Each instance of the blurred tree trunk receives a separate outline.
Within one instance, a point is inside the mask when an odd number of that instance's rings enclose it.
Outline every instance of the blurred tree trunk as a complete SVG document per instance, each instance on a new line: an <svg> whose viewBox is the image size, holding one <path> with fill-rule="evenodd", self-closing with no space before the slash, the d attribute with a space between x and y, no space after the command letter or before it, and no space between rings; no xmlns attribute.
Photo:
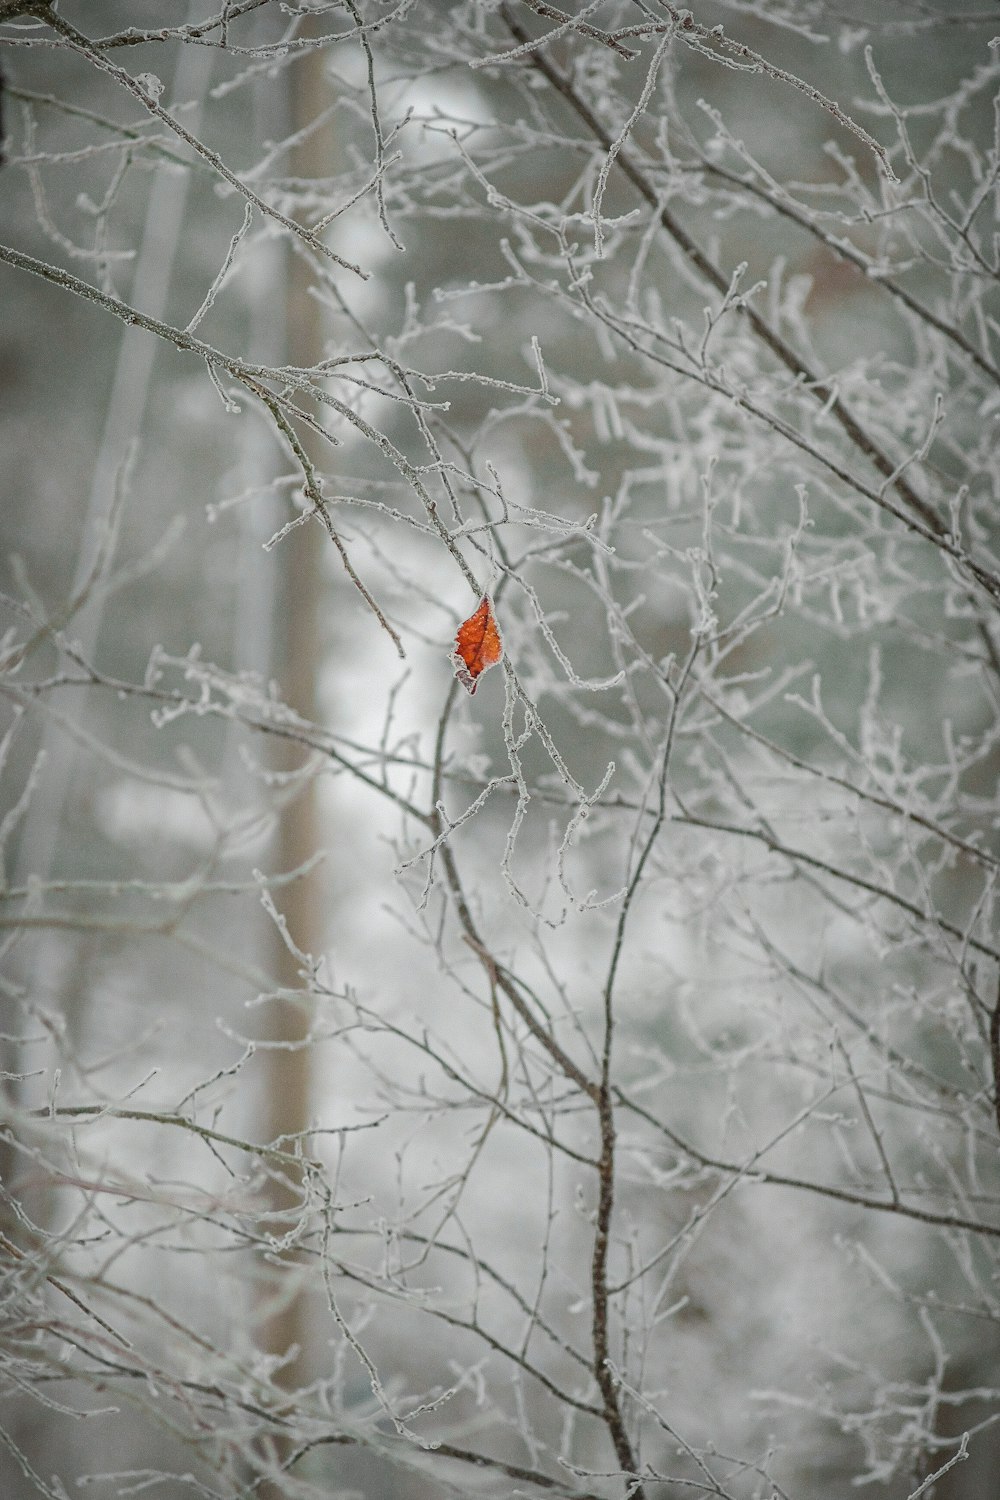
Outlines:
<svg viewBox="0 0 1000 1500"><path fill-rule="evenodd" d="M290 531L275 554L281 568L276 601L274 668L285 702L307 721L317 719L317 679L321 656L322 537L318 527L306 524ZM306 1041L311 1017L305 996L300 1000L275 999L269 1003L262 1128L264 1140L294 1136L308 1129L311 1119L311 1055ZM277 1304L263 1322L260 1337L265 1352L285 1360L277 1378L291 1391L309 1380L309 1300L295 1280L292 1263L268 1292ZM286 360L295 366L312 366L323 357L321 321L315 301L309 296L310 270L300 256L288 254L286 290ZM275 865L284 872L301 867L316 850L318 814L315 781L310 777L283 807L276 840ZM302 951L318 952L323 942L321 871L315 870L284 888L280 903L292 939ZM322 51L307 52L289 73L288 129L297 134L318 114L326 98ZM308 179L330 174L332 145L327 129L306 134L290 154L289 169L294 178ZM298 963L274 928L273 971L278 989L303 989ZM300 1202L300 1182L273 1183L276 1236L291 1226ZM317 461L316 441L308 431L301 433L304 446ZM292 751L284 768L302 764L301 751Z"/></svg>
<svg viewBox="0 0 1000 1500"><path fill-rule="evenodd" d="M142 329L126 328L120 335L115 371L103 417L103 427L83 515L79 522L79 550L66 599L79 599L91 574L120 475L133 444L141 440L148 413L156 360L162 351L158 342ZM43 882L59 874L66 820L72 809L75 779L80 777L81 751L50 718L43 719L37 747L45 760L41 781L12 843L16 850L12 883L23 886L31 877ZM57 1009L72 1036L79 1042L85 1032L91 1001L87 978L87 941L60 932L23 933L12 955L16 987ZM153 179L145 209L142 235L129 294L134 305L151 317L164 318L184 229L190 185L188 173L158 173ZM213 55L209 49L182 47L172 77L171 96L188 101L187 126L197 132L212 73ZM0 1043L0 1105L3 1113L31 1106L36 1089L19 1081L37 1059L27 1058L5 1027ZM72 617L72 635L79 648L95 659L106 621L106 599L90 597ZM0 1185L10 1186L23 1160L10 1141L0 1134ZM32 1213L40 1223L47 1217L44 1189L38 1187L30 1197ZM21 1239L22 1227L0 1204L0 1226L16 1240ZM82 728L92 711L88 698L74 706L75 722ZM57 627L62 623L63 600L52 598L49 612ZM69 512L64 519L68 529L78 524ZM193 4L188 11L194 20L198 11Z"/></svg>

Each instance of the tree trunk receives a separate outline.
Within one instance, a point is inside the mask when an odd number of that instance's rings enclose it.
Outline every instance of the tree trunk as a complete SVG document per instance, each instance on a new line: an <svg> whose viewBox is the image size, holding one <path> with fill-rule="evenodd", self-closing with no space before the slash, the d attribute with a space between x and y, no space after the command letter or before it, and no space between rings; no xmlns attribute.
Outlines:
<svg viewBox="0 0 1000 1500"><path fill-rule="evenodd" d="M290 531L273 555L282 567L277 589L274 672L284 701L310 723L317 718L317 675L321 658L322 532L310 523ZM261 1134L266 1141L297 1136L311 1123L311 1054L306 1040L311 1018L307 998L299 1000L277 999L269 1001ZM293 1252L266 1290L269 1307L258 1334L263 1350L283 1361L276 1378L291 1392L303 1386L315 1373L310 1351L310 1300L297 1280ZM324 356L318 307L309 294L310 270L301 257L289 252L286 289L286 360L298 367L313 366ZM311 857L318 844L318 813L315 782L309 778L281 811L274 862L281 871L297 869ZM277 900L294 943L305 952L319 952L324 941L320 869L283 888ZM289 74L289 129L297 133L318 113L324 101L323 52L307 52ZM290 155L292 176L305 179L329 175L332 151L327 131L316 131L301 141ZM272 1182L273 1232L278 1237L293 1224L301 1201L301 1177ZM298 963L275 928L272 971L278 988L293 991L303 987ZM319 462L312 435L306 430L299 435L310 456ZM280 1485L267 1485L258 1492L275 1500L283 1491ZM291 751L282 769L302 764L301 751ZM290 1444L279 1444L279 1459L287 1456Z"/></svg>

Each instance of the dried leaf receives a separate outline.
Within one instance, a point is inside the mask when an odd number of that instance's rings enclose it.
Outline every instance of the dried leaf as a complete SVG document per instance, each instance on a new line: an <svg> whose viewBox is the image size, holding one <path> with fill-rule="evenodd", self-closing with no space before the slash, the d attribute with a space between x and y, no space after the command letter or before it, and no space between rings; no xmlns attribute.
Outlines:
<svg viewBox="0 0 1000 1500"><path fill-rule="evenodd" d="M471 695L475 693L480 675L503 659L503 644L492 603L488 595L484 595L476 611L460 625L455 638L455 649L451 657L457 678Z"/></svg>

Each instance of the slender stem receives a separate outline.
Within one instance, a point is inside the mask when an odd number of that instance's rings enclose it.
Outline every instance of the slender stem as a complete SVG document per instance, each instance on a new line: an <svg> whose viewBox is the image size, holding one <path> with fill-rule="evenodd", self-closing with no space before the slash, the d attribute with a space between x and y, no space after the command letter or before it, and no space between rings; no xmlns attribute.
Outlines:
<svg viewBox="0 0 1000 1500"><path fill-rule="evenodd" d="M996 1002L990 1014L989 1037L991 1062L993 1079L993 1099L998 1128L1000 1128L1000 980L998 980L998 989Z"/></svg>

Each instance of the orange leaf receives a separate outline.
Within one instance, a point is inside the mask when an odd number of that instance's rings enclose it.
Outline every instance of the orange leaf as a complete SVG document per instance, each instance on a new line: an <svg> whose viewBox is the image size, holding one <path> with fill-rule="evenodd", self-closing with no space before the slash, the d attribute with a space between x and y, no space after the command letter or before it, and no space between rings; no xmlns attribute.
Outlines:
<svg viewBox="0 0 1000 1500"><path fill-rule="evenodd" d="M499 662L503 655L503 643L489 595L484 595L476 611L460 625L455 637L455 649L451 657L457 678L471 695L475 693L480 675Z"/></svg>

